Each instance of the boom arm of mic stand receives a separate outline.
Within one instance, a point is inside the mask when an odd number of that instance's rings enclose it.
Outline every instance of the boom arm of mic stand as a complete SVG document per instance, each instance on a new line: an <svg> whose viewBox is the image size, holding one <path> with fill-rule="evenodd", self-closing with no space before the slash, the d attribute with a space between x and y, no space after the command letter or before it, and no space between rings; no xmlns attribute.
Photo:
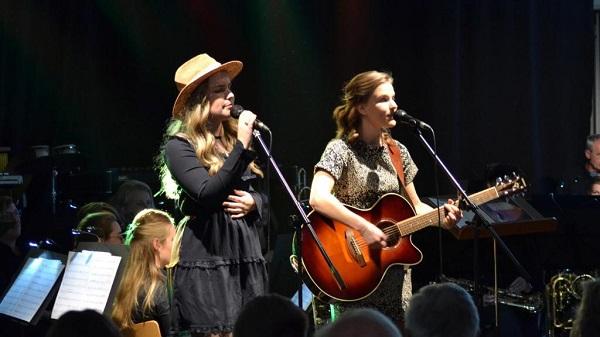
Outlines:
<svg viewBox="0 0 600 337"><path fill-rule="evenodd" d="M303 224L308 228L312 238L317 245L328 266L333 277L340 289L346 289L346 286L341 276L333 264L333 263L328 255L325 251L312 226L305 211L287 182L261 136L260 132L254 129L253 134L254 138L257 140L275 171L281 183L285 189L295 207L302 219ZM302 258L300 255L298 267L300 271L302 268ZM299 243L301 244L302 236L298 236ZM300 295L302 290L300 289Z"/></svg>
<svg viewBox="0 0 600 337"><path fill-rule="evenodd" d="M435 152L423 136L421 130L415 126L413 129L423 145L441 168L442 168L445 173L457 190L463 199L463 201L467 203L467 209L472 210L478 217L483 226L492 236L512 262L520 273L530 284L532 280L528 272L525 270L505 243L493 228L488 220L484 212L468 198L467 194L449 170Z"/></svg>

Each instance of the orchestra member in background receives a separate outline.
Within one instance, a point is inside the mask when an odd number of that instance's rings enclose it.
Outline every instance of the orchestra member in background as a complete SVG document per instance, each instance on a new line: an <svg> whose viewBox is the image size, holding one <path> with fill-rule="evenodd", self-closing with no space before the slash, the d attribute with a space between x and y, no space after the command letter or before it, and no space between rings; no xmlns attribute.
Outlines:
<svg viewBox="0 0 600 337"><path fill-rule="evenodd" d="M567 173L566 178L561 181L556 188L556 192L559 194L584 195L590 195L590 189L593 185L594 180L600 177L600 134L591 134L586 139L586 146L584 151L585 161L583 167L577 168L576 172Z"/></svg>
<svg viewBox="0 0 600 337"><path fill-rule="evenodd" d="M592 196L600 196L600 176L596 176L592 181L589 187L588 194Z"/></svg>
<svg viewBox="0 0 600 337"><path fill-rule="evenodd" d="M138 213L126 232L125 244L130 247L128 260L118 289L112 312L112 319L122 331L129 331L135 323L152 320L156 320L159 324L162 336L167 336L170 328L170 309L164 269L170 262L173 241L176 233L173 219L165 212L153 209L147 209Z"/></svg>
<svg viewBox="0 0 600 337"><path fill-rule="evenodd" d="M600 176L600 134L594 134L587 137L586 141L586 145L585 156L587 160L585 165L585 169L588 174L593 177L597 177Z"/></svg>
<svg viewBox="0 0 600 337"><path fill-rule="evenodd" d="M179 91L166 132L160 154L157 158L161 176L162 187L166 195L177 200L178 207L185 217L178 228L179 248L172 262L174 279L173 320L177 330L189 330L193 336L231 336L235 321L243 305L252 299L267 292L268 281L265 260L262 255L259 236L266 215L262 212L266 202L263 196L252 188L252 182L264 174L254 161L256 154L251 148L253 125L257 115L249 111L243 111L237 120L230 115L234 102L234 95L231 89L231 81L241 72L242 64L239 60L221 64L205 53L191 59L178 68L175 74L175 81Z"/></svg>
<svg viewBox="0 0 600 337"><path fill-rule="evenodd" d="M20 268L23 258L23 254L17 245L17 240L21 234L21 220L20 213L11 197L7 196L0 196L0 257L2 260L2 266L0 269L0 295L8 287L12 278Z"/></svg>
<svg viewBox="0 0 600 337"><path fill-rule="evenodd" d="M80 242L86 241L101 242L109 244L122 244L123 242L121 232L121 227L116 217L113 213L106 211L101 211L99 212L87 214L79 223L76 228L79 232L75 239L75 247Z"/></svg>
<svg viewBox="0 0 600 337"><path fill-rule="evenodd" d="M104 202L99 201L90 202L85 204L79 208L76 214L76 221L77 225L83 218L89 214L104 211L112 213L117 219L117 221L123 230L125 230L127 224L123 223L119 213L111 204Z"/></svg>
<svg viewBox="0 0 600 337"><path fill-rule="evenodd" d="M364 240L374 249L386 248L388 236L381 229L347 208L343 204L363 209L369 208L386 193L399 193L407 199L418 215L425 213L433 209L420 200L413 182L418 170L406 147L392 138L389 130L395 126L394 114L398 108L396 103L392 76L386 72L368 71L357 75L345 85L341 104L334 109L333 117L337 125L336 137L328 143L319 161L316 165L311 189L310 202L313 209L329 218L336 220L358 231ZM377 290L365 299L353 302L337 302L336 307L342 311L346 307L373 307L387 315L398 324L402 321L403 311L411 294L410 273L405 273L402 267L396 266L389 269ZM448 229L463 215L450 199L443 207L442 225ZM390 153L390 147L395 145L399 150L403 171L397 174Z"/></svg>
<svg viewBox="0 0 600 337"><path fill-rule="evenodd" d="M117 190L110 200L110 204L117 210L121 218L119 222L121 222L125 228L130 223L137 213L144 209L154 208L155 207L152 190L146 183L138 180L130 179L124 181Z"/></svg>

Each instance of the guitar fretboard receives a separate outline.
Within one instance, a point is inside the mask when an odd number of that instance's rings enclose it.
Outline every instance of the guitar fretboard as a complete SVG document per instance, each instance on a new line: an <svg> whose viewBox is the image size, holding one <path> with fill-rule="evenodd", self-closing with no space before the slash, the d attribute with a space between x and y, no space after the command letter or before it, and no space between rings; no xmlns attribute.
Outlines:
<svg viewBox="0 0 600 337"><path fill-rule="evenodd" d="M402 236L408 235L429 226L433 226L438 224L438 209L442 218L445 216L443 206L442 206L427 213L415 216L396 223L396 226ZM484 190L476 193L469 196L469 199L476 205L480 205L489 201L496 199L500 196L495 186Z"/></svg>

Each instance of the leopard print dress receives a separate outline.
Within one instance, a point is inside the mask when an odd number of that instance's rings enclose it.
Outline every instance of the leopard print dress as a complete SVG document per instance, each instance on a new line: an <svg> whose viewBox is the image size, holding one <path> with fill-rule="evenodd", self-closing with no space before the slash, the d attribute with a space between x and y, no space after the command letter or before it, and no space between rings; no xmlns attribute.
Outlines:
<svg viewBox="0 0 600 337"><path fill-rule="evenodd" d="M315 166L315 171L324 170L333 176L335 182L332 193L343 203L358 208L369 208L383 195L387 193L399 193L405 196L405 192L400 183L391 159L389 150L387 146L370 146L360 140L351 143L341 139L334 139L329 142L324 151L319 162ZM407 273L401 266L394 266L389 269L377 290L365 299L353 302L337 302L332 305L332 313L339 313L351 308L360 307L369 307L377 309L387 315L396 322L402 321L404 309L411 294L410 269ZM400 149L400 154L403 165L405 181L407 185L412 182L417 173L418 169L405 146L397 142Z"/></svg>

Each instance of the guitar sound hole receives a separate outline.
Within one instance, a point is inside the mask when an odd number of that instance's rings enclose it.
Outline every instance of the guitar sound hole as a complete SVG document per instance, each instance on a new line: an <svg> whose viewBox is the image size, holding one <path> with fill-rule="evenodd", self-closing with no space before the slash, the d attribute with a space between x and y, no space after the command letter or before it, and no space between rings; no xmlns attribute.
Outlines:
<svg viewBox="0 0 600 337"><path fill-rule="evenodd" d="M392 247L398 244L399 241L401 237L399 232L396 226L394 221L386 220L382 220L376 225L388 236L387 243L387 247Z"/></svg>

